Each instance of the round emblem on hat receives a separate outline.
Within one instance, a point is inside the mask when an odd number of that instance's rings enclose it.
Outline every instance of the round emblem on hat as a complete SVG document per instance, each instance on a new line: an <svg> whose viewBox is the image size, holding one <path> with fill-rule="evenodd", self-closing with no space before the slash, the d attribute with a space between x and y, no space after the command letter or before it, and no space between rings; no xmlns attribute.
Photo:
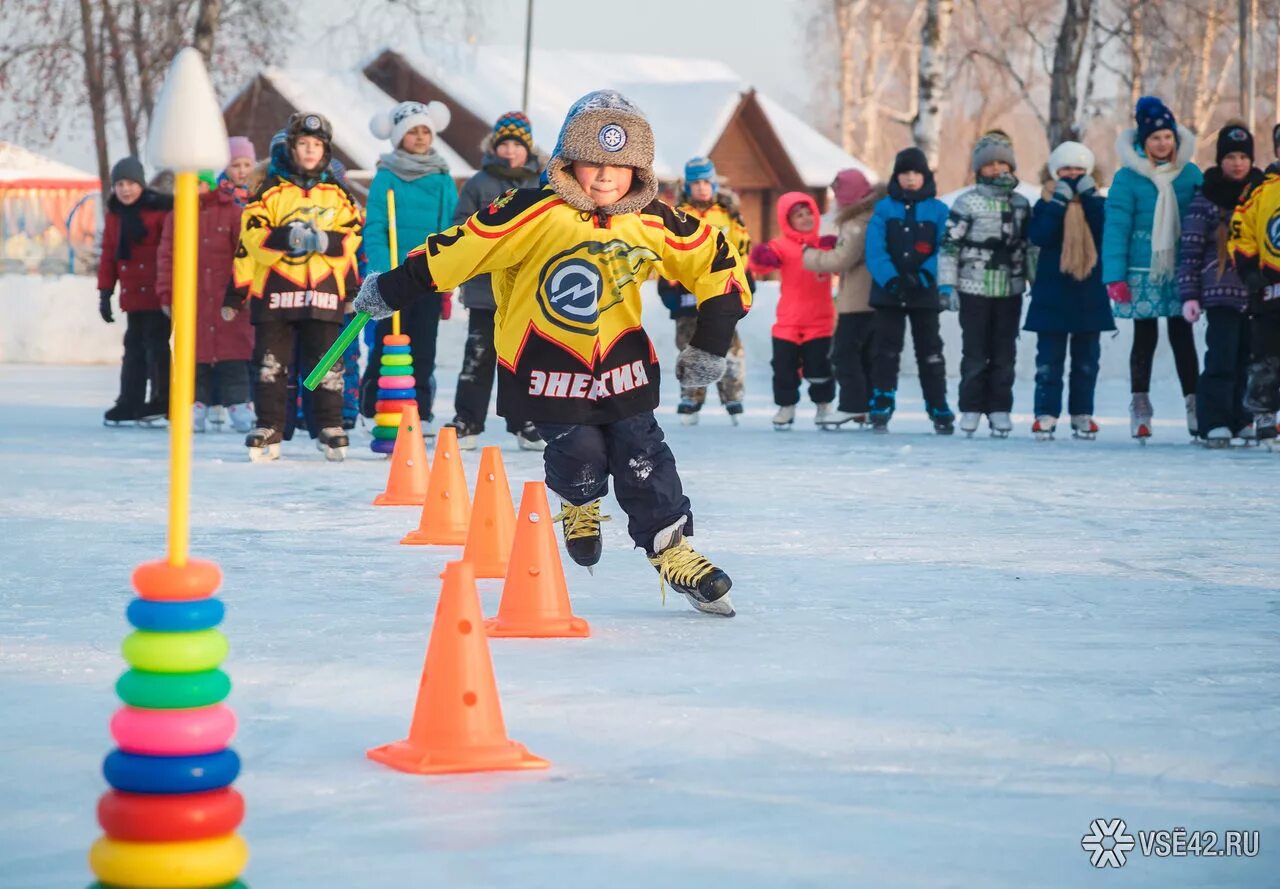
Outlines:
<svg viewBox="0 0 1280 889"><path fill-rule="evenodd" d="M321 124L319 117L315 115L308 115L303 121L305 129L312 130L320 130Z"/></svg>
<svg viewBox="0 0 1280 889"><path fill-rule="evenodd" d="M1237 142L1242 142L1247 141L1248 135L1246 131L1240 128L1234 128L1229 131L1229 138Z"/></svg>
<svg viewBox="0 0 1280 889"><path fill-rule="evenodd" d="M598 136L599 143L603 149L609 152L616 152L625 147L627 140L627 135L623 127L615 123L609 123L601 129Z"/></svg>

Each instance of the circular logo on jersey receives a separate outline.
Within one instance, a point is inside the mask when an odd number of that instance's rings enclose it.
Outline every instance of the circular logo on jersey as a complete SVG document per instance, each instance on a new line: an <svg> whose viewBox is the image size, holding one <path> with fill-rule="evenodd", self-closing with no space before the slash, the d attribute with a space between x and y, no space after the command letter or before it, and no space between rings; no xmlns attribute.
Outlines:
<svg viewBox="0 0 1280 889"><path fill-rule="evenodd" d="M1277 211L1268 222L1266 228L1266 234L1272 252L1280 255L1280 211Z"/></svg>
<svg viewBox="0 0 1280 889"><path fill-rule="evenodd" d="M548 307L553 316L576 325L593 325L597 318L599 297L602 291L602 280L600 272L594 265L584 259L570 258L557 265L546 278L544 287Z"/></svg>
<svg viewBox="0 0 1280 889"><path fill-rule="evenodd" d="M308 115L303 122L305 129L310 130L319 130L321 127L321 122L319 117L315 115Z"/></svg>
<svg viewBox="0 0 1280 889"><path fill-rule="evenodd" d="M611 123L601 129L598 136L599 143L603 149L609 152L616 152L625 147L627 140L627 133L619 124Z"/></svg>

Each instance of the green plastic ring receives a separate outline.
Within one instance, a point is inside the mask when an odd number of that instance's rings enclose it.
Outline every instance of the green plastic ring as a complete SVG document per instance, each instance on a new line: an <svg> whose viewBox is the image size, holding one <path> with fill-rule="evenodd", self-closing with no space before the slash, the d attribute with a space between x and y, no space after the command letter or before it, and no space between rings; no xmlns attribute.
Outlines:
<svg viewBox="0 0 1280 889"><path fill-rule="evenodd" d="M398 427L388 426L374 426L371 430L372 435L375 440L392 441L397 437L398 431Z"/></svg>
<svg viewBox="0 0 1280 889"><path fill-rule="evenodd" d="M200 631L167 633L161 632L136 631L127 636L122 645L122 653L126 661L135 669L161 673L186 673L206 671L217 667L227 657L228 641L222 633L214 628Z"/></svg>
<svg viewBox="0 0 1280 889"><path fill-rule="evenodd" d="M150 709L183 709L210 706L224 700L230 692L231 682L226 673L219 669L188 673L160 673L132 669L121 675L116 684L116 692L123 702L134 707Z"/></svg>
<svg viewBox="0 0 1280 889"><path fill-rule="evenodd" d="M414 371L412 365L404 366L383 366L380 370L380 376L387 377L408 376L413 375Z"/></svg>
<svg viewBox="0 0 1280 889"><path fill-rule="evenodd" d="M412 366L412 355L404 355L386 354L384 353L380 360L381 365L385 367L408 366Z"/></svg>

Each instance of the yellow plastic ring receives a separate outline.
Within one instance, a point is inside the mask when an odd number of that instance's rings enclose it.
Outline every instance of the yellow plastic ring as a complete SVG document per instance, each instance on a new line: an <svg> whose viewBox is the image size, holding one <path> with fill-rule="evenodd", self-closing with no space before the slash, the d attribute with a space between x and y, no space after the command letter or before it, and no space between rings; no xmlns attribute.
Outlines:
<svg viewBox="0 0 1280 889"><path fill-rule="evenodd" d="M105 884L133 887L137 889L198 889L230 883L240 875L248 861L248 845L239 834L232 833L205 840L155 843L122 841L103 836L94 842L89 852L89 864L94 874Z"/></svg>
<svg viewBox="0 0 1280 889"><path fill-rule="evenodd" d="M384 353L379 360L381 364L389 367L400 366L407 366L412 365L413 358L411 354L390 354Z"/></svg>
<svg viewBox="0 0 1280 889"><path fill-rule="evenodd" d="M175 673L198 672L214 669L220 665L228 653L228 640L216 628L192 632L161 632L135 631L125 638L122 645L123 658L135 669L160 673Z"/></svg>
<svg viewBox="0 0 1280 889"><path fill-rule="evenodd" d="M401 413L376 413L374 419L375 426L398 428L400 424L402 415Z"/></svg>

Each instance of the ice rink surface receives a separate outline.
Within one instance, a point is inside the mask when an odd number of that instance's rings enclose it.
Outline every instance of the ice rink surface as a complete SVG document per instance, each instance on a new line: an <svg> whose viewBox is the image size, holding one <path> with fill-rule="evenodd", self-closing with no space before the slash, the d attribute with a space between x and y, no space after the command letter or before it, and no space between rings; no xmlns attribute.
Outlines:
<svg viewBox="0 0 1280 889"><path fill-rule="evenodd" d="M346 465L328 465L306 441L289 442L278 465L250 466L237 434L196 438L192 552L222 566L242 772L251 887L412 887L967 887L1272 887L1280 885L1280 456L1244 450L1210 454L1188 445L1172 383L1156 393L1156 439L1143 449L1128 440L1123 384L1100 387L1100 440L1037 443L1028 438L1030 383L1019 382L1015 438L942 439L927 433L914 379L905 379L892 435L816 432L806 403L793 433L772 432L766 366L754 362L745 425L734 430L714 403L698 428L678 426L667 381L663 417L697 516L696 545L733 575L736 620L698 616L677 596L660 605L658 577L631 545L616 503L597 574L566 566L575 609L593 627L590 640L491 642L508 733L554 764L548 772L441 778L409 777L366 761L365 749L406 736L443 565L458 549L397 546L418 510L369 506L387 471L359 434ZM116 369L0 365L0 535L0 887L84 887L114 696L132 567L165 554L167 435L99 426L114 393ZM1079 843L1094 818L1124 818L1130 830L1260 829L1262 854L1252 859L1145 858L1134 852L1121 870L1094 871ZM484 442L502 444L512 487L540 475L540 456L517 451L495 422ZM480 582L486 611L496 610L500 581ZM437 413L446 413L453 384L442 371ZM479 453L464 457L472 482Z"/></svg>

